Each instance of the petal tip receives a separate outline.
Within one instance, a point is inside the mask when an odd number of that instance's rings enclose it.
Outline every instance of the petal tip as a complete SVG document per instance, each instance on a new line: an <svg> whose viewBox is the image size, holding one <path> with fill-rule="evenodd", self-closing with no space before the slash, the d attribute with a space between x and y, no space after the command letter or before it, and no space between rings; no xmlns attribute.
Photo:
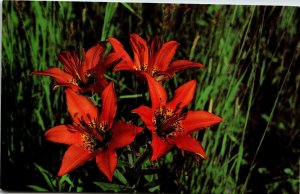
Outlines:
<svg viewBox="0 0 300 194"><path fill-rule="evenodd" d="M65 176L65 173L59 172L58 172L57 176L62 177L64 174Z"/></svg>
<svg viewBox="0 0 300 194"><path fill-rule="evenodd" d="M111 183L112 181L112 179L113 175L109 176L107 176L107 178Z"/></svg>
<svg viewBox="0 0 300 194"><path fill-rule="evenodd" d="M155 157L152 155L150 160L153 162L158 159L156 158L158 157Z"/></svg>
<svg viewBox="0 0 300 194"><path fill-rule="evenodd" d="M57 176L61 177L68 173L68 171L67 173L64 169L63 171L61 167L57 175Z"/></svg>
<svg viewBox="0 0 300 194"><path fill-rule="evenodd" d="M215 118L216 124L221 123L223 121L221 117L217 116L215 116Z"/></svg>
<svg viewBox="0 0 300 194"><path fill-rule="evenodd" d="M206 160L207 156L205 152L201 154L199 153L196 154L199 155L201 157L205 160Z"/></svg>

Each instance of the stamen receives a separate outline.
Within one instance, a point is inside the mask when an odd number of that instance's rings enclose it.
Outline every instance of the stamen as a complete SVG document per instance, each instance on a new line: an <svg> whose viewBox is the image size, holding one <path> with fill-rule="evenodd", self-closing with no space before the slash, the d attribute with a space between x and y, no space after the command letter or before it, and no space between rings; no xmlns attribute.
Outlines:
<svg viewBox="0 0 300 194"><path fill-rule="evenodd" d="M134 69L137 71L141 71L141 68L134 65L133 68Z"/></svg>
<svg viewBox="0 0 300 194"><path fill-rule="evenodd" d="M143 64L141 68L142 68L142 71L144 71L148 72L148 64Z"/></svg>
<svg viewBox="0 0 300 194"><path fill-rule="evenodd" d="M110 131L109 129L108 131L108 126L109 126L107 122L101 122L96 118L92 118L90 114L87 114L88 122L81 116L79 123L75 122L70 126L73 126L72 130L73 132L77 131L81 132L82 142L81 146L86 149L92 152L106 149L112 138ZM75 116L78 114L74 114Z"/></svg>
<svg viewBox="0 0 300 194"><path fill-rule="evenodd" d="M71 84L79 86L78 85L78 83L76 79L71 79L73 80L68 80L67 83L71 83Z"/></svg>
<svg viewBox="0 0 300 194"><path fill-rule="evenodd" d="M152 77L153 76L157 73L158 73L158 71L156 67L153 67L150 73L151 73Z"/></svg>
<svg viewBox="0 0 300 194"><path fill-rule="evenodd" d="M176 106L176 107L174 111L165 107L165 106L160 107L154 112L155 118L153 119L153 123L157 130L156 131L159 136L163 138L168 137L168 138L172 138L176 137L176 132L181 132L183 131L183 127L181 126L180 121L184 119L186 116L188 111L187 106L182 107L181 109L180 105L181 103Z"/></svg>

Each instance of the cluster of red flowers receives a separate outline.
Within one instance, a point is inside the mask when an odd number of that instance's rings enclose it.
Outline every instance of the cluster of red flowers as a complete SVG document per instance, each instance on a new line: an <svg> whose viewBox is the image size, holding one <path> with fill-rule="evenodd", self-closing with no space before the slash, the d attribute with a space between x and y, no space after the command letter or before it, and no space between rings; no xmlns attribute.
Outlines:
<svg viewBox="0 0 300 194"><path fill-rule="evenodd" d="M35 75L50 76L54 78L57 86L65 86L65 91L68 111L73 121L72 124L56 126L48 130L45 134L46 139L53 142L70 145L64 155L58 176L66 174L89 160L96 158L97 166L111 182L117 162L117 156L116 149L124 147L133 142L136 136L144 129L121 120L113 121L117 111L117 99L113 83L108 83L103 73L115 63L113 71L127 70L133 72L138 78L147 81L152 107L142 106L130 111L139 115L146 127L152 133L152 152L151 161L157 160L165 154L174 146L186 151L192 152L206 159L205 151L198 140L190 135L194 131L209 127L223 121L220 117L205 111L189 111L187 107L192 102L196 87L196 80L189 81L175 90L173 99L167 102L167 94L160 82L173 77L174 73L192 67L202 67L201 63L196 63L189 60L172 60L178 46L177 41L170 41L164 44L156 39L146 41L136 34L131 34L130 41L133 51L133 60L128 54L121 43L114 38L109 38L108 41L115 51L103 57L106 47L100 44L95 45L86 52L82 50L82 59L79 58L75 52L63 51L58 54L59 61L63 64L64 70L57 68L51 68L47 70L31 72ZM83 94L87 92L92 92L101 95L102 107L101 113L90 99Z"/></svg>

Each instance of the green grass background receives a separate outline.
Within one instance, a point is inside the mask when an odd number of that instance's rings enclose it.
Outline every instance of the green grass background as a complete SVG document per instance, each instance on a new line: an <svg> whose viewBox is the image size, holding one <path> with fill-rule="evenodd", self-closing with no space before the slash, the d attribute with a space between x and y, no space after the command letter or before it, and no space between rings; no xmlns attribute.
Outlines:
<svg viewBox="0 0 300 194"><path fill-rule="evenodd" d="M299 94L300 76L299 65L300 38L299 40L300 19L299 8L293 7L202 5L154 4L47 2L20 2L4 1L3 6L2 39L2 111L1 123L2 153L1 187L6 190L29 191L33 190L64 191L101 191L204 193L297 193L299 189L299 157L300 153L299 122L300 109ZM119 162L113 184L105 184L106 180L97 168L94 162L90 162L71 173L61 178L56 177L66 146L46 142L43 135L46 130L58 124L70 122L62 89L52 90L53 80L47 77L29 76L30 72L57 66L61 67L55 55L62 49L83 48L87 49L97 42L113 36L122 42L129 51L129 33L137 33L143 37L157 36L165 40L175 40L181 43L174 59L189 59L204 64L204 68L187 70L176 74L174 78L166 81L165 85L170 98L175 88L192 79L197 79L197 91L190 110L208 110L222 117L224 121L218 126L194 134L202 143L207 153L207 159L196 162L192 155L186 153L185 157L176 149L153 165L147 159L141 168L158 167L158 174L141 176L130 174L126 168L126 162L133 166L134 156L126 153L132 153L134 147L129 146L120 152ZM134 76L127 72L112 73L108 71L106 77L116 81L118 98L119 118L141 102ZM130 121L134 116L130 115L123 118Z"/></svg>

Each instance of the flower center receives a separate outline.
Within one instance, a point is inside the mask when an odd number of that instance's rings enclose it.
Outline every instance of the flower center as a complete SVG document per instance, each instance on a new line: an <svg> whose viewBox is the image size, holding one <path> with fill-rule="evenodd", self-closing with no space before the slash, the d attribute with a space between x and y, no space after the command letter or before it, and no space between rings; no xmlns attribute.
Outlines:
<svg viewBox="0 0 300 194"><path fill-rule="evenodd" d="M112 138L110 131L108 128L108 123L104 123L97 121L92 121L88 123L87 123L83 120L82 120L79 125L80 130L82 133L82 142L81 146L91 152L94 152L98 150L102 151L102 150L106 149L108 145Z"/></svg>
<svg viewBox="0 0 300 194"><path fill-rule="evenodd" d="M156 131L157 135L164 139L168 138L172 138L176 137L176 133L178 132L182 132L183 131L183 127L181 125L180 121L184 119L186 117L187 111L187 107L185 106L181 108L179 103L175 109L176 110L173 110L164 106L159 107L158 109L154 111L154 116L153 123L156 128Z"/></svg>
<svg viewBox="0 0 300 194"><path fill-rule="evenodd" d="M111 134L107 131L103 137L103 140L101 141L92 135L88 134L82 134L81 137L82 142L81 146L85 149L91 151L89 152L94 152L98 150L100 150L101 151L106 149L111 139Z"/></svg>
<svg viewBox="0 0 300 194"><path fill-rule="evenodd" d="M139 67L133 66L133 68L137 71L143 71L147 72L152 76L154 76L158 71L156 67L151 67L147 64L141 64L141 67Z"/></svg>
<svg viewBox="0 0 300 194"><path fill-rule="evenodd" d="M91 85L95 83L95 78L96 80L97 76L93 71L89 71L85 73L84 78L78 77L77 78L77 82L79 87L83 88L87 88Z"/></svg>

